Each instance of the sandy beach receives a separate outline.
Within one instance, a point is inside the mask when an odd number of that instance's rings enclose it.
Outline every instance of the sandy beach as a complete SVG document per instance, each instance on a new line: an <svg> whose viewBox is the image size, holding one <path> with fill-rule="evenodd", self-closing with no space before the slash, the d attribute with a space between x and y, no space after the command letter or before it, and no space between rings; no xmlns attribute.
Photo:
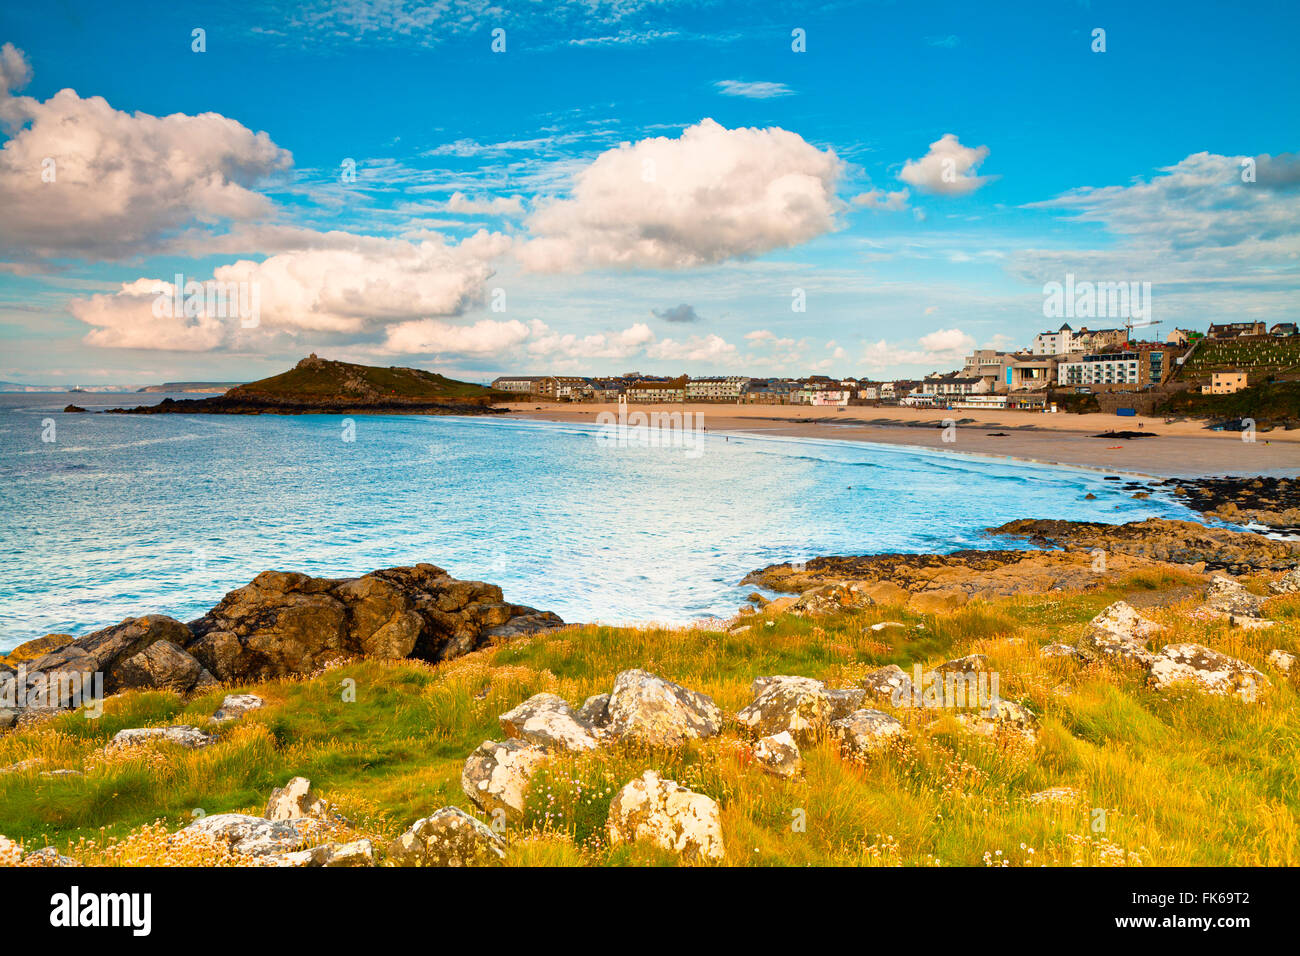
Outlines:
<svg viewBox="0 0 1300 956"><path fill-rule="evenodd" d="M1187 420L1165 423L1163 419L1106 415L977 410L916 409L903 407L848 406L843 412L831 407L760 405L679 404L629 406L630 411L692 413L710 431L782 437L837 439L922 447L944 452L1014 459L1164 477L1196 477L1226 475L1300 476L1300 430L1261 432L1249 443L1239 433L1210 431L1203 422ZM595 422L601 412L617 413L618 405L531 402L506 405L511 416L563 422ZM1154 437L1122 440L1092 437L1108 431L1154 432ZM948 417L958 422L953 442L944 442L941 424Z"/></svg>

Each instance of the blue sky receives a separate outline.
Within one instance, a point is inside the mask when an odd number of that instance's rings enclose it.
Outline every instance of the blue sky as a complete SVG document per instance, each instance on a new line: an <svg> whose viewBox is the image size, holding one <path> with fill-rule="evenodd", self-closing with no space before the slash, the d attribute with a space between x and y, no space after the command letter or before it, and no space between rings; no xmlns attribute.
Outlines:
<svg viewBox="0 0 1300 956"><path fill-rule="evenodd" d="M700 2L407 3L348 0L283 10L276 4L102 6L75 2L0 11L0 252L0 381L91 384L261 377L310 352L374 364L423 366L478 380L506 371L911 375L954 367L971 347L1022 347L1043 326L1043 284L1052 280L1151 281L1157 335L1227 317L1296 321L1300 240L1300 76L1294 67L1300 14L1294 4L960 3L743 4ZM176 274L258 287L259 315L157 316L158 293ZM806 50L792 50L792 30L804 30ZM192 51L194 28L204 29L205 51ZM1105 52L1093 52L1095 28L1105 29ZM505 52L492 52L494 29L504 30ZM1242 159L1254 161L1253 182L1242 182Z"/></svg>

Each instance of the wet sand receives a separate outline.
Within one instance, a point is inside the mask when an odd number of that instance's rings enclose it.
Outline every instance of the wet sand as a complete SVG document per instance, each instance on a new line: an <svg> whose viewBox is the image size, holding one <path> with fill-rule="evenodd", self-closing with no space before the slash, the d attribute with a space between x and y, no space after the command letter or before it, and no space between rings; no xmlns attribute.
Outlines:
<svg viewBox="0 0 1300 956"><path fill-rule="evenodd" d="M1257 432L1254 442L1245 442L1239 433L1210 431L1203 422L1187 420L1166 424L1161 418L1121 417L1112 415L1023 412L1000 410L944 410L897 407L848 406L843 412L831 407L706 404L628 405L629 411L692 413L709 431L782 437L836 439L922 447L944 452L1013 459L1164 477L1197 477L1227 475L1300 476L1300 430ZM564 422L595 422L600 412L618 413L617 404L530 403L505 405L517 417ZM1155 432L1155 437L1123 440L1090 437L1108 431ZM941 424L946 417L958 422L953 442L944 442Z"/></svg>

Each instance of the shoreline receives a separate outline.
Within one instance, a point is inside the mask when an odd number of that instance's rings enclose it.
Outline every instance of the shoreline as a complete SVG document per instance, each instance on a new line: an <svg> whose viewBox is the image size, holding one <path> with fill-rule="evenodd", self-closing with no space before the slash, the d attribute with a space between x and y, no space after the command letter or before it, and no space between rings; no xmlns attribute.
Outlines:
<svg viewBox="0 0 1300 956"><path fill-rule="evenodd" d="M1153 478L1202 478L1216 476L1300 476L1300 430L1260 432L1253 443L1242 441L1238 433L1210 431L1199 421L1130 420L1094 413L1083 415L1004 411L850 407L845 412L801 406L695 404L647 405L628 406L629 411L698 415L708 431L757 438L815 438L918 448L949 454L1050 466L1061 466ZM530 403L508 403L505 417L568 424L595 423L602 412L618 413L618 404ZM1092 436L1125 428L1154 434L1149 438L1109 439ZM944 443L939 423L948 417L957 422L954 442Z"/></svg>

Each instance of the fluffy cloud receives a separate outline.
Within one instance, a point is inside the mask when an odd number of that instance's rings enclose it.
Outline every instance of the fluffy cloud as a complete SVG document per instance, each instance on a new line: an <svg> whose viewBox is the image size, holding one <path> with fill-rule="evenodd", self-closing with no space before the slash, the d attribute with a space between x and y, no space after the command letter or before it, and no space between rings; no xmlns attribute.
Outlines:
<svg viewBox="0 0 1300 956"><path fill-rule="evenodd" d="M859 194L853 197L852 201L853 205L880 211L899 211L907 209L910 192L906 189L888 192L880 189L873 189L867 192Z"/></svg>
<svg viewBox="0 0 1300 956"><path fill-rule="evenodd" d="M476 199L470 199L460 192L454 192L443 207L449 212L471 215L521 215L523 211L522 198L517 195L506 197L484 197Z"/></svg>
<svg viewBox="0 0 1300 956"><path fill-rule="evenodd" d="M44 102L10 93L31 77L23 54L8 44L0 52L0 119L11 136L0 150L0 203L5 222L0 253L19 257L88 256L104 259L118 258L155 247L159 240L195 225L255 219L268 215L272 204L252 187L259 181L290 166L291 157L264 133L254 133L236 121L217 114L155 116L114 110L102 97L83 98L66 88Z"/></svg>
<svg viewBox="0 0 1300 956"><path fill-rule="evenodd" d="M671 339L664 339L646 349L647 355L655 359L700 362L709 362L717 364L729 364L735 360L737 353L737 348L714 333L703 336L693 336L689 339L681 342Z"/></svg>
<svg viewBox="0 0 1300 956"><path fill-rule="evenodd" d="M947 367L960 363L975 346L975 338L958 329L946 329L933 332L921 337L915 347L902 346L882 340L868 345L864 354L864 362L869 369L887 369L900 365Z"/></svg>
<svg viewBox="0 0 1300 956"><path fill-rule="evenodd" d="M835 228L840 203L834 195L842 164L832 150L819 150L794 133L778 128L726 128L707 118L674 139L655 137L606 151L575 176L570 197L541 203L525 223L535 237L518 251L525 266L536 271L571 271L586 267L683 268L754 256L805 242Z"/></svg>
<svg viewBox="0 0 1300 956"><path fill-rule="evenodd" d="M478 356L502 354L527 340L533 331L527 324L516 320L503 321L483 320L464 326L436 319L425 319L401 324L388 329L383 350L398 353L421 354L448 354L462 356Z"/></svg>
<svg viewBox="0 0 1300 956"><path fill-rule="evenodd" d="M973 192L988 181L990 177L978 176L975 171L989 153L987 145L974 148L963 146L955 134L949 133L932 143L926 155L917 160L908 160L898 175L899 179L923 192L949 196L965 195Z"/></svg>
<svg viewBox="0 0 1300 956"><path fill-rule="evenodd" d="M270 256L261 262L242 260L215 269L210 281L241 292L258 303L257 325L247 326L248 315L204 304L194 315L157 315L158 294L172 295L172 282L144 278L124 285L118 292L74 300L68 308L77 319L93 327L86 340L93 345L124 348L203 349L245 347L279 333L366 336L386 326L439 316L458 315L481 298L485 282L492 274L491 260L508 250L509 238L482 230L456 245L441 238L418 242L330 233L321 248L302 247ZM418 327L408 333L414 341L422 332ZM436 322L425 332L436 335Z"/></svg>

